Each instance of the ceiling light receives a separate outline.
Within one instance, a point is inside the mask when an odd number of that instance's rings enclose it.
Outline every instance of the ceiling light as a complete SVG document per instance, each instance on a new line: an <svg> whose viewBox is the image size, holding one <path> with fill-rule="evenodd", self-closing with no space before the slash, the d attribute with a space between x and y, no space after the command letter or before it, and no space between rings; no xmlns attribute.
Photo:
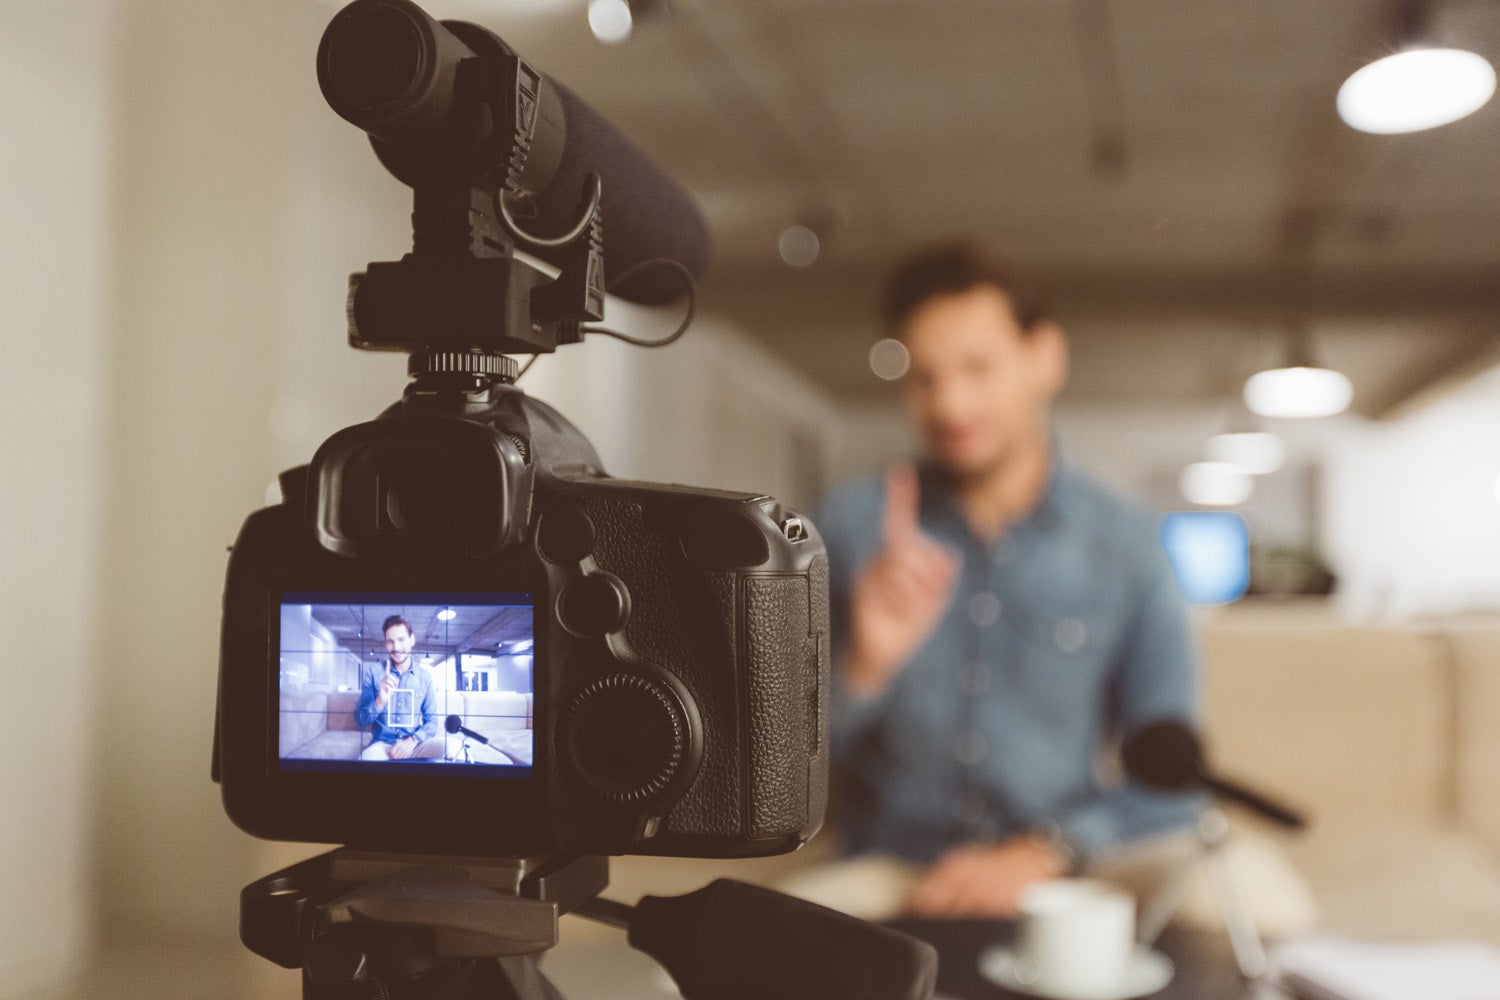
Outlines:
<svg viewBox="0 0 1500 1000"><path fill-rule="evenodd" d="M1450 123L1469 115L1487 103L1496 88L1496 72L1487 60L1472 51L1448 48L1411 48L1376 60L1353 73L1340 88L1337 98L1338 115L1350 126L1361 131L1378 134L1410 133Z"/></svg>
<svg viewBox="0 0 1500 1000"><path fill-rule="evenodd" d="M1237 431L1218 434L1209 439L1205 452L1210 460L1232 464L1252 475L1265 475L1276 471L1285 463L1286 451L1281 439L1273 433L1265 431Z"/></svg>
<svg viewBox="0 0 1500 1000"><path fill-rule="evenodd" d="M876 342L869 351L868 361L873 374L886 381L894 381L903 377L908 371L910 364L909 352L902 342L893 338L885 338Z"/></svg>
<svg viewBox="0 0 1500 1000"><path fill-rule="evenodd" d="M1238 466L1227 462L1215 461L1203 461L1189 464L1182 472L1179 483L1182 494L1189 502L1202 506L1233 506L1246 502L1254 491L1254 481L1251 476Z"/></svg>
<svg viewBox="0 0 1500 1000"><path fill-rule="evenodd" d="M1325 368L1295 366L1259 372L1248 379L1244 388L1244 400L1251 410L1264 416L1290 418L1313 418L1331 416L1345 411L1352 400L1353 390L1350 380L1340 372Z"/></svg>
<svg viewBox="0 0 1500 1000"><path fill-rule="evenodd" d="M633 19L630 4L625 0L590 0L587 15L590 28L596 39L605 44L620 44L630 37L633 26Z"/></svg>
<svg viewBox="0 0 1500 1000"><path fill-rule="evenodd" d="M821 248L820 238L811 227L800 223L786 227L781 233L778 240L778 250L783 261L788 265L795 268L805 268L815 262L819 255Z"/></svg>
<svg viewBox="0 0 1500 1000"><path fill-rule="evenodd" d="M534 644L534 640L529 638L516 641L511 648L513 652L523 652L532 648Z"/></svg>
<svg viewBox="0 0 1500 1000"><path fill-rule="evenodd" d="M1244 385L1243 396L1245 404L1254 412L1263 416L1287 418L1314 418L1334 415L1347 409L1353 398L1353 386L1345 374L1318 365L1314 359L1306 330L1299 324L1287 328L1282 362L1278 367L1253 374Z"/></svg>
<svg viewBox="0 0 1500 1000"><path fill-rule="evenodd" d="M447 622L452 620L458 615L452 608L444 608L443 610L439 611L436 617L440 621Z"/></svg>

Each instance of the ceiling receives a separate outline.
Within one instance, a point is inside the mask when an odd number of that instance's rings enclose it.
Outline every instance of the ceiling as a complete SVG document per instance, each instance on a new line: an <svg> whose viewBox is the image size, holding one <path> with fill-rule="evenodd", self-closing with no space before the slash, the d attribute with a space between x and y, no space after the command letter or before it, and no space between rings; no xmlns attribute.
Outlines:
<svg viewBox="0 0 1500 1000"><path fill-rule="evenodd" d="M655 5L623 46L603 46L588 33L582 0L430 0L435 15L480 20L603 112L696 196L714 234L718 258L704 290L706 307L728 315L835 394L855 400L885 390L864 361L879 328L872 306L883 274L905 250L953 234L971 234L1031 264L1052 282L1074 346L1073 403L1191 403L1227 395L1253 369L1274 359L1287 326L1305 325L1319 356L1355 380L1357 410L1373 417L1395 412L1433 386L1500 361L1500 100L1453 125L1414 135L1377 137L1347 129L1333 111L1342 78L1372 55L1390 50L1397 9L1389 0L1183 0L676 0ZM1434 6L1431 35L1500 60L1500 2L1457 0ZM800 217L824 229L824 254L806 270L789 269L775 254L778 233Z"/></svg>
<svg viewBox="0 0 1500 1000"><path fill-rule="evenodd" d="M365 659L385 657L381 623L390 615L401 614L413 629L416 653L448 655L455 652L480 652L493 655L500 645L533 638L533 613L531 607L455 604L450 607L406 605L316 604L311 609L312 617L330 631L340 647L355 652ZM439 618L439 613L450 609L455 615L446 621Z"/></svg>

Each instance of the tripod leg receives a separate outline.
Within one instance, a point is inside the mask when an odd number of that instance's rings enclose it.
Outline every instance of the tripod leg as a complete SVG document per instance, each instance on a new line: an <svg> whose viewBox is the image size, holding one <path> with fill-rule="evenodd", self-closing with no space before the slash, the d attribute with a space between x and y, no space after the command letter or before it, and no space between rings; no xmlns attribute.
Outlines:
<svg viewBox="0 0 1500 1000"><path fill-rule="evenodd" d="M1221 842L1209 848L1207 860L1215 885L1230 942L1241 973L1248 979L1255 980L1264 975L1268 967L1267 958L1251 913L1232 870L1232 866Z"/></svg>
<svg viewBox="0 0 1500 1000"><path fill-rule="evenodd" d="M1200 848L1174 866L1168 877L1142 910L1137 927L1137 942L1148 946L1154 943L1170 920L1181 908L1187 897L1195 873L1203 855Z"/></svg>

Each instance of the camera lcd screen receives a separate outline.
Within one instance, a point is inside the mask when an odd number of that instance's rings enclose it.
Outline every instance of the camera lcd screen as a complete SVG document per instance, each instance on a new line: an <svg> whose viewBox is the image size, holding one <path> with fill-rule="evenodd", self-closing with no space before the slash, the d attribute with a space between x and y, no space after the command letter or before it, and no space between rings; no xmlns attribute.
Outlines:
<svg viewBox="0 0 1500 1000"><path fill-rule="evenodd" d="M488 777L530 778L534 749L534 601L530 594L283 593L280 604L278 763L283 771L480 775Z"/></svg>

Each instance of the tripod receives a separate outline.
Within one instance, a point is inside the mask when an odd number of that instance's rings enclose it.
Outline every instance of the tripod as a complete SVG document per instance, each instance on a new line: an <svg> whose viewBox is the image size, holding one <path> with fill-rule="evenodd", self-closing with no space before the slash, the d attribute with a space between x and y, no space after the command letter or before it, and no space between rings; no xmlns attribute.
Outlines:
<svg viewBox="0 0 1500 1000"><path fill-rule="evenodd" d="M241 940L250 950L286 968L302 968L303 1000L559 1000L563 996L538 969L537 957L558 942L558 917L571 911L627 930L630 945L656 958L674 978L686 1000L748 1000L752 998L929 1000L935 986L937 961L933 947L902 934L770 890L721 879L693 893L673 898L644 897L636 907L598 898L608 879L608 859L596 856L487 859L382 854L339 849L276 872L245 887L241 893Z"/></svg>
<svg viewBox="0 0 1500 1000"><path fill-rule="evenodd" d="M1196 831L1197 847L1190 856L1178 864L1144 909L1139 922L1137 938L1140 943L1149 946L1155 941L1172 917L1184 904L1194 876L1200 868L1206 866L1213 883L1214 893L1236 961L1242 975L1253 981L1266 973L1268 966L1266 955L1253 919L1226 852L1229 830L1228 820L1220 810L1210 807L1201 816Z"/></svg>

